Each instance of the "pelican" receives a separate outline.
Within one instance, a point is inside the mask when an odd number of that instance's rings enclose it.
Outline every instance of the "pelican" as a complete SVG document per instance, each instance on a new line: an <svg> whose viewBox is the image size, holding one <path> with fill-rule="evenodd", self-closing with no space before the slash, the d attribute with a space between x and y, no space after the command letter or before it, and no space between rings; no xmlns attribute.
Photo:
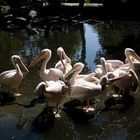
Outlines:
<svg viewBox="0 0 140 140"><path fill-rule="evenodd" d="M100 60L101 65L98 65L96 69L95 70L95 75L97 78L101 78L103 76L108 72L107 68L107 64L104 57L101 57ZM108 69L112 68L111 67L111 65L108 65L109 68Z"/></svg>
<svg viewBox="0 0 140 140"><path fill-rule="evenodd" d="M15 68L16 69L10 70L5 71L0 74L0 86L3 87L12 88L16 88L16 92L15 94L16 96L20 96L22 94L18 93L18 88L21 83L23 79L23 74L20 68L20 67L24 69L24 70L28 72L28 69L27 68L23 63L21 59L18 55L13 55L11 58L13 64Z"/></svg>
<svg viewBox="0 0 140 140"><path fill-rule="evenodd" d="M115 87L119 88L118 95L120 95L124 96L126 94L124 93L129 93L129 91L135 92L136 94L139 84L139 79L137 75L134 70L130 69L128 69L130 70L123 75L109 80L109 84L113 87L115 86Z"/></svg>
<svg viewBox="0 0 140 140"><path fill-rule="evenodd" d="M112 75L114 75L114 77L117 77L122 75L126 73L126 70L122 69L119 68L125 64L121 61L119 60L105 60L105 57L104 59L103 57L104 61L102 62L106 64L104 64L107 70L107 71L106 75L109 76L111 71Z"/></svg>
<svg viewBox="0 0 140 140"><path fill-rule="evenodd" d="M83 79L89 82L92 82L98 84L100 80L96 77L95 78L95 73L94 72L87 74L80 74L82 71L84 67L84 64L80 62L78 62L73 66L75 67L75 71L77 71L77 74L75 78L76 80L79 79ZM65 76L65 80L66 79L70 76L68 75L71 75L71 72L68 72ZM74 83L70 82L72 86L72 84Z"/></svg>
<svg viewBox="0 0 140 140"><path fill-rule="evenodd" d="M112 68L115 69L119 68L120 66L125 65L123 64L125 63L120 60L107 60L105 61L109 64L111 64Z"/></svg>
<svg viewBox="0 0 140 140"><path fill-rule="evenodd" d="M138 71L140 68L140 57L136 54L134 50L130 48L126 48L124 52L124 53L126 57L125 62L125 64L120 66L119 69L126 71L129 71L127 70L132 69L136 71L134 72L138 72Z"/></svg>
<svg viewBox="0 0 140 140"><path fill-rule="evenodd" d="M126 73L126 71L122 69L119 68L121 67L123 63L120 63L122 62L118 60L114 60L114 67L113 64L113 60L105 60L105 58L103 57L100 58L101 66L101 67L96 68L95 71L96 75L95 76L100 78L101 77L104 75L108 76L107 77L111 75L114 75L114 77L117 77L122 75ZM117 68L120 64L121 66L118 68ZM116 67L115 65L116 63Z"/></svg>
<svg viewBox="0 0 140 140"><path fill-rule="evenodd" d="M96 98L94 97L102 93L102 85L106 82L105 77L101 79L100 83L98 84L94 84L96 83L89 82L84 79L80 78L76 79L76 76L79 74L81 66L83 67L83 64L79 62L75 64L74 65L71 71L69 71L68 75L74 74L72 76L72 77L69 82L70 82L71 88L71 94L70 99L77 99L81 101L82 102L86 101L87 103L88 108L85 108L87 112L88 111L91 110L89 103L90 98L91 99L92 99Z"/></svg>
<svg viewBox="0 0 140 140"><path fill-rule="evenodd" d="M125 66L121 65L123 66L119 68L124 68L124 67L128 69L130 68L136 71L137 72L140 68L140 57L136 54L134 50L130 48L126 48L125 51L126 61L127 61L129 62L124 65Z"/></svg>
<svg viewBox="0 0 140 140"><path fill-rule="evenodd" d="M51 107L55 107L57 109L57 113L60 106L61 107L63 104L63 100L64 100L66 96L65 92L66 93L68 88L64 82L59 80L57 81L52 81L40 82L37 86L35 90L35 91L38 97L39 96L44 96L46 98L47 106Z"/></svg>
<svg viewBox="0 0 140 140"><path fill-rule="evenodd" d="M56 68L52 68L46 69L47 64L51 57L52 52L51 51L50 49L43 49L39 55L35 58L36 59L32 61L29 67L32 67L42 60L43 60L42 67L41 65L40 75L39 73L40 78L44 81L55 81L60 80L64 81L63 72L60 70Z"/></svg>
<svg viewBox="0 0 140 140"><path fill-rule="evenodd" d="M63 48L61 47L60 46L57 50L57 54L59 55L60 60L56 63L55 68L56 68L60 69L63 73L64 74L65 74L71 70L72 69L71 60L66 54Z"/></svg>
<svg viewBox="0 0 140 140"><path fill-rule="evenodd" d="M102 69L102 63L105 63L107 71L110 72L108 71L113 71L113 70L118 68L123 65L124 65L124 62L123 62L119 60L108 60L110 59L106 60L104 59L106 58L102 57L100 59L101 65L97 65L97 69L98 68Z"/></svg>

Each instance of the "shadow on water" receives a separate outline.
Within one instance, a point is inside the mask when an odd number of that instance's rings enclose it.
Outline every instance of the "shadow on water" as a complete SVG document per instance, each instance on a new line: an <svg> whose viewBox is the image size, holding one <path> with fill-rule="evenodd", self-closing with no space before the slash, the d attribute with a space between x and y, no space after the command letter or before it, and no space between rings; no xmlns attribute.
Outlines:
<svg viewBox="0 0 140 140"><path fill-rule="evenodd" d="M9 104L9 105L13 103L16 99L15 95L11 92L9 92L1 91L0 94L0 106L3 106Z"/></svg>
<svg viewBox="0 0 140 140"><path fill-rule="evenodd" d="M129 96L118 100L116 100L112 97L106 100L105 103L105 108L102 110L108 110L112 107L111 106L115 105L120 104L122 105L122 109L121 107L120 112L124 112L128 110L133 104L134 106L135 100L133 96Z"/></svg>
<svg viewBox="0 0 140 140"><path fill-rule="evenodd" d="M51 131L52 127L54 127L55 121L55 115L52 109L53 108L47 107L45 107L41 113L34 119L31 125L31 130L37 132L37 133L41 133L45 131L45 132L47 131Z"/></svg>
<svg viewBox="0 0 140 140"><path fill-rule="evenodd" d="M95 116L95 112L88 113L83 110L84 109L78 108L68 107L70 108L63 108L63 110L74 123L79 124L85 124L89 122L89 120L93 119Z"/></svg>

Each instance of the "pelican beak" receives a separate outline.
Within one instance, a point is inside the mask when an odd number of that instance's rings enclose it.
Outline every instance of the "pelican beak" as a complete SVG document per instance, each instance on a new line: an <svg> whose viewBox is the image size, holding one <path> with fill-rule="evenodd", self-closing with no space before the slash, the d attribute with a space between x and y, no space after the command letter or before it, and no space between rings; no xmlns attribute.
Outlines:
<svg viewBox="0 0 140 140"><path fill-rule="evenodd" d="M46 58L46 53L40 53L31 63L29 66L29 68L34 66L38 63L43 59Z"/></svg>
<svg viewBox="0 0 140 140"><path fill-rule="evenodd" d="M29 72L29 71L25 65L20 59L18 62L18 63L23 69L24 70L28 72Z"/></svg>

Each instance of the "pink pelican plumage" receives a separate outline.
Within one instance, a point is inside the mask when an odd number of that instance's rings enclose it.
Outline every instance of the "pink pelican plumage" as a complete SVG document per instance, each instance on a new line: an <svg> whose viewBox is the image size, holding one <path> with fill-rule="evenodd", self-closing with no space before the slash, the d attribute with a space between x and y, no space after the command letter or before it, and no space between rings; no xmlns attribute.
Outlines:
<svg viewBox="0 0 140 140"><path fill-rule="evenodd" d="M0 74L0 86L3 87L12 88L16 88L16 92L15 94L16 96L20 96L22 94L18 93L18 88L21 83L23 79L23 74L20 68L20 67L24 69L24 70L28 72L28 70L26 66L24 64L21 59L18 55L13 55L11 58L13 64L15 68L16 69L10 70L5 71Z"/></svg>
<svg viewBox="0 0 140 140"><path fill-rule="evenodd" d="M106 75L108 71L107 68L107 64L104 57L101 57L100 60L100 64L102 65L97 65L96 69L95 70L95 76L100 79L102 76ZM109 65L108 65L108 67L111 67ZM108 69L109 69L109 68L108 68Z"/></svg>
<svg viewBox="0 0 140 140"><path fill-rule="evenodd" d="M71 60L66 54L63 48L61 47L60 46L57 50L57 54L59 55L60 60L56 63L55 68L56 68L60 69L63 73L65 75L66 74L72 69Z"/></svg>
<svg viewBox="0 0 140 140"><path fill-rule="evenodd" d="M77 72L77 74L75 78L76 80L79 79L83 79L89 82L94 82L92 83L98 84L100 80L96 77L95 76L95 72L94 72L87 74L80 74L82 71L84 67L84 64L80 62L76 63L76 67L75 65L76 68L74 68L78 70L76 70ZM67 76L68 78L71 73L68 72L65 76L66 80L67 78Z"/></svg>
<svg viewBox="0 0 140 140"><path fill-rule="evenodd" d="M35 90L35 91L37 95L37 96L41 96L43 95L45 97L47 106L56 108L57 109L56 113L58 113L60 106L61 108L64 102L66 97L67 97L66 93L68 88L66 84L62 81L58 80L59 81L50 81L40 82L37 86Z"/></svg>
<svg viewBox="0 0 140 140"><path fill-rule="evenodd" d="M74 63L72 70L66 75L72 75L72 79L71 77L69 81L70 82L71 92L70 99L77 99L81 101L82 102L86 101L87 103L88 108L86 108L87 111L91 109L89 104L89 100L96 98L94 97L102 93L102 85L107 82L106 81L105 76L103 79L102 77L99 84L97 84L93 83L85 80L86 79L80 78L76 78L81 70L81 67L85 66L82 64L84 63L79 62L75 64Z"/></svg>
<svg viewBox="0 0 140 140"><path fill-rule="evenodd" d="M127 72L119 68L125 64L121 61L117 60L107 60L103 57L101 57L101 63L102 61L101 65L102 63L102 68L105 74L105 75L109 75L110 71L114 76L115 77L117 77L122 75L126 73Z"/></svg>
<svg viewBox="0 0 140 140"><path fill-rule="evenodd" d="M52 53L50 49L46 49L42 50L40 54L35 58L36 59L32 61L29 67L32 67L42 60L43 60L43 62L41 66L40 74L39 74L41 79L44 81L55 81L60 80L64 81L63 73L60 69L56 68L52 68L46 69L47 64L51 57Z"/></svg>
<svg viewBox="0 0 140 140"><path fill-rule="evenodd" d="M119 88L119 90L117 94L120 95L124 96L125 95L131 91L133 92L137 92L137 90L139 86L139 79L137 75L134 70L130 69L129 68L128 72L125 73L125 74L115 78L109 79L109 83L112 87L116 86L115 87Z"/></svg>
<svg viewBox="0 0 140 140"><path fill-rule="evenodd" d="M137 72L140 68L140 57L136 54L134 50L130 48L126 48L125 51L126 61L128 61L128 63L127 63L123 66L122 64L122 67L130 68L136 71L134 72Z"/></svg>

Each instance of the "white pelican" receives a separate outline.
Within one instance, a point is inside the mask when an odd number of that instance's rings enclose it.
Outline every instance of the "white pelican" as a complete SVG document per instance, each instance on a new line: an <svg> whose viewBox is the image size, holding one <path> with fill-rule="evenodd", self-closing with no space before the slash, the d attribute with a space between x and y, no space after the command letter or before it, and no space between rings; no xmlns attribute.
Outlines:
<svg viewBox="0 0 140 140"><path fill-rule="evenodd" d="M107 64L104 57L101 57L100 60L101 65L97 65L97 68L95 70L95 76L98 78L100 78L105 75L108 71L107 72ZM110 69L111 65L108 65L109 68L108 69Z"/></svg>
<svg viewBox="0 0 140 140"><path fill-rule="evenodd" d="M112 71L118 68L123 65L124 65L124 62L123 62L119 60L108 60L110 59L107 60L103 57L100 58L101 65L97 65L97 69L98 68L102 69L102 64L103 62L106 66L107 73L108 72Z"/></svg>
<svg viewBox="0 0 140 140"><path fill-rule="evenodd" d="M82 102L86 101L88 106L88 108L85 110L88 111L92 109L90 107L89 109L89 101L90 99L94 99L95 97L96 96L102 93L102 85L107 82L106 81L105 77L103 78L102 79L99 84L95 84L91 82L86 81L85 79L79 78L77 79L76 77L79 73L81 66L83 66L83 64L79 62L75 64L74 65L71 71L69 71L68 75L69 75L73 74L71 79L70 80L71 90L71 94L70 99L77 99L81 101Z"/></svg>
<svg viewBox="0 0 140 140"><path fill-rule="evenodd" d="M48 106L53 107L55 107L57 110L58 112L59 106L60 108L63 104L64 98L65 100L66 94L64 93L66 93L68 88L64 82L59 80L57 81L48 81L39 83L35 90L35 91L38 96L42 96L42 95L46 98L46 102Z"/></svg>
<svg viewBox="0 0 140 140"><path fill-rule="evenodd" d="M129 93L129 91L136 92L137 92L137 91L139 84L139 79L137 75L134 70L130 69L128 69L130 70L123 75L109 80L109 84L113 87L115 86L115 87L119 88L118 95L122 95L123 96L127 93Z"/></svg>
<svg viewBox="0 0 140 140"><path fill-rule="evenodd" d="M56 63L55 68L57 68L61 70L62 71L64 75L72 69L71 60L66 54L63 48L61 47L60 46L57 50L57 54L59 55L60 60Z"/></svg>
<svg viewBox="0 0 140 140"><path fill-rule="evenodd" d="M23 79L23 74L20 68L21 67L26 71L28 72L28 69L26 67L23 63L21 59L18 55L13 55L11 58L13 64L15 68L15 69L2 72L0 75L0 86L3 87L12 88L16 88L16 91L15 95L17 96L19 96L22 95L18 93L18 88L21 83Z"/></svg>
<svg viewBox="0 0 140 140"><path fill-rule="evenodd" d="M100 78L101 77L104 75L108 75L106 76L110 75L110 71L112 76L113 74L115 78L116 77L117 77L126 73L127 72L121 69L119 68L121 67L117 68L120 64L122 67L123 62L122 64L121 61L118 60L114 60L115 64L114 62L114 67L113 64L113 60L105 60L105 58L103 57L100 58L101 66L101 67L95 69L96 76L95 74L95 76ZM115 66L116 63L116 68Z"/></svg>
<svg viewBox="0 0 140 140"><path fill-rule="evenodd" d="M52 68L46 69L47 64L51 57L51 53L52 54L50 49L46 49L42 50L40 54L34 59L36 60L33 60L29 67L33 67L35 65L40 61L43 60L42 66L41 67L40 74L39 74L41 79L44 81L51 81L51 80L55 81L60 80L64 81L63 72L60 70L56 68Z"/></svg>
<svg viewBox="0 0 140 140"><path fill-rule="evenodd" d="M75 78L76 80L79 79L83 79L89 82L94 82L92 83L98 84L100 80L96 77L95 78L95 73L94 72L87 74L80 74L82 71L84 67L84 64L80 62L78 62L73 66L75 67L75 71L77 71L77 74ZM66 80L69 76L70 75L72 74L68 72L65 76L65 78ZM74 84L72 82L69 83Z"/></svg>
<svg viewBox="0 0 140 140"><path fill-rule="evenodd" d="M125 63L120 60L109 60L109 59L105 61L109 64L111 64L112 68L115 69L119 68L120 66L125 65L123 64Z"/></svg>
<svg viewBox="0 0 140 140"><path fill-rule="evenodd" d="M132 69L137 73L139 71L140 67L140 57L136 54L134 50L130 48L126 48L124 53L126 57L125 62L125 64L120 66L118 69L122 70L127 71L130 69Z"/></svg>
<svg viewBox="0 0 140 140"><path fill-rule="evenodd" d="M122 67L119 68L124 68L129 69L130 68L136 71L137 72L140 68L140 57L136 54L134 50L130 48L126 48L125 51L126 61L127 61L129 62L124 65L124 67L122 64Z"/></svg>
<svg viewBox="0 0 140 140"><path fill-rule="evenodd" d="M110 71L114 76L115 77L117 77L122 75L126 73L126 70L122 69L119 68L125 64L121 61L119 60L105 60L104 58L104 61L107 71L106 75L110 75Z"/></svg>

